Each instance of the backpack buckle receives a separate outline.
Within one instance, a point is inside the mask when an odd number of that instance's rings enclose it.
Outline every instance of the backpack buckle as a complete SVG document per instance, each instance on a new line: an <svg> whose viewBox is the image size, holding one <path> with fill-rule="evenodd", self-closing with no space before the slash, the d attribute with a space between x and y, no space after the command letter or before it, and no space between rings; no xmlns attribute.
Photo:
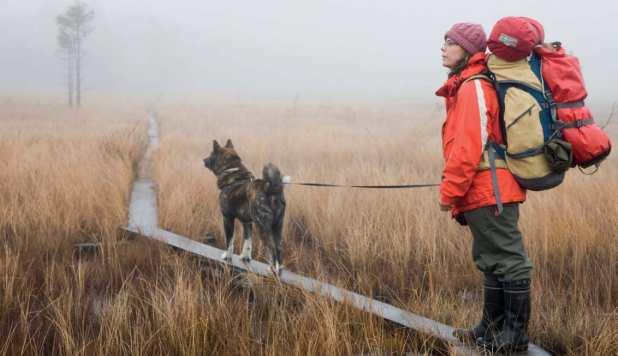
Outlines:
<svg viewBox="0 0 618 356"><path fill-rule="evenodd" d="M587 120L576 120L574 126L579 129L580 128L587 125Z"/></svg>

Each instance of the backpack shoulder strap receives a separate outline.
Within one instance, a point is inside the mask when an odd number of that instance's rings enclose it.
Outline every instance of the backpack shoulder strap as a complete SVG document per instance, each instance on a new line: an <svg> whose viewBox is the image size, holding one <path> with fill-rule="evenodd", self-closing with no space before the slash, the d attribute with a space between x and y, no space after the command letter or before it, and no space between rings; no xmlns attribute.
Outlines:
<svg viewBox="0 0 618 356"><path fill-rule="evenodd" d="M476 79L485 80L493 84L494 82L494 81L489 75L481 73L481 74L474 75L466 79L462 84Z"/></svg>
<svg viewBox="0 0 618 356"><path fill-rule="evenodd" d="M503 204L499 187L497 173L496 158L505 159L503 155L498 155L496 149L497 143L488 141L484 143L484 150L486 150L488 154L489 166L492 183L492 188L496 201L496 206L497 208L496 215L500 215L503 211ZM464 83L474 80L484 80L489 82L493 88L497 90L495 78L491 72L488 71L483 73L472 76L466 79ZM502 104L500 107L500 117L503 118ZM500 126L502 131L503 127L502 120L501 120Z"/></svg>

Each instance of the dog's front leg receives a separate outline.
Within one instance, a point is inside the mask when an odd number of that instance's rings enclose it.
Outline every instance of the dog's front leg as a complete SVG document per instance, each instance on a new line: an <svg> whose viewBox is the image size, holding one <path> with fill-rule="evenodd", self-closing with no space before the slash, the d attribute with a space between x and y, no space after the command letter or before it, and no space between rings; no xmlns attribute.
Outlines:
<svg viewBox="0 0 618 356"><path fill-rule="evenodd" d="M279 276L284 267L283 263L282 248L282 241L283 219L283 215L273 226L272 233L274 245L274 259L275 273Z"/></svg>
<svg viewBox="0 0 618 356"><path fill-rule="evenodd" d="M252 256L252 224L253 223L249 222L247 223L243 223L243 234L244 240L241 257L244 262L247 263L251 260Z"/></svg>
<svg viewBox="0 0 618 356"><path fill-rule="evenodd" d="M226 243L226 251L222 255L222 259L229 261L232 259L234 244L233 246L234 228L234 217L228 217L224 216L224 228Z"/></svg>

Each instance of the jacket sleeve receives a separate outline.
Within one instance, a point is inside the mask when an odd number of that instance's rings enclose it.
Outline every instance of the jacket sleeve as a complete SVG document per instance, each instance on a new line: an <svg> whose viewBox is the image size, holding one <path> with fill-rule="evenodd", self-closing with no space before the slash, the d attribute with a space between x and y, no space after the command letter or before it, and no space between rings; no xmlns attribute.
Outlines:
<svg viewBox="0 0 618 356"><path fill-rule="evenodd" d="M473 80L462 85L457 95L457 100L453 111L454 125L453 129L455 133L449 155L446 160L440 190L440 203L447 205L456 205L459 199L463 198L471 185L481 159L487 135L486 131L487 123L487 109L485 103L485 97L480 80Z"/></svg>

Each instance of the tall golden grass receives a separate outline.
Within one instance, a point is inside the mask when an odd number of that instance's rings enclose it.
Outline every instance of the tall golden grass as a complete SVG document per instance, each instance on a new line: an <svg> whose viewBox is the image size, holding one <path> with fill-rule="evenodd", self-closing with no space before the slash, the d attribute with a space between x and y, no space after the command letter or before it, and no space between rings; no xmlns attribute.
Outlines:
<svg viewBox="0 0 618 356"><path fill-rule="evenodd" d="M448 354L446 345L344 306L266 279L234 274L185 254L179 254L153 242L141 241L113 245L120 237L116 227L126 224L130 185L146 142L146 117L141 104L102 100L76 113L63 108L57 101L11 98L0 101L0 209L2 228L0 257L0 352L7 354L297 354L345 354L413 351ZM222 245L215 179L200 161L209 153L213 139L232 139L245 164L258 175L266 162L273 162L294 180L342 183L391 184L439 181L441 163L439 131L442 117L432 108L305 105L291 108L284 105L238 104L194 100L163 103L158 110L162 136L153 171L158 186L159 224L164 228L198 239L211 235ZM480 314L481 279L471 262L470 234L438 209L435 188L382 191L289 187L285 189L288 205L284 241L286 268L384 300L403 308L452 325L463 326L476 322ZM570 171L565 183L552 191L530 194L521 211L521 225L528 251L534 263L532 341L557 354L592 355L618 353L618 248L617 159L612 155L593 177ZM72 242L103 241L105 247L100 255L78 259L72 253ZM260 244L255 257L264 260ZM616 143L616 128L609 127Z"/></svg>

